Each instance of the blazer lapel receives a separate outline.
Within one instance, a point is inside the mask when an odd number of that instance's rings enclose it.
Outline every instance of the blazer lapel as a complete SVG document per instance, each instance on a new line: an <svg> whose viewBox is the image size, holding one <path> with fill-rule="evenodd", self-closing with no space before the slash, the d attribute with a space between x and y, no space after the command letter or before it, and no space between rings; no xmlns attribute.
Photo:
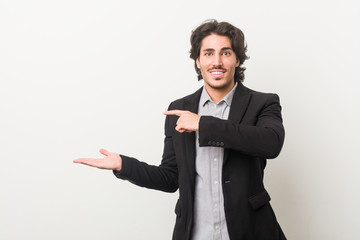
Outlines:
<svg viewBox="0 0 360 240"><path fill-rule="evenodd" d="M192 133L182 133L184 136L185 147L187 164L190 170L189 172L189 176L190 180L192 193L194 193L195 189L195 170L196 148L196 136L195 132L190 132ZM198 111L199 102L203 87L197 91L193 94L189 96L186 100L184 104L184 110L191 111L189 112L197 113Z"/></svg>
<svg viewBox="0 0 360 240"><path fill-rule="evenodd" d="M235 91L231 105L229 114L228 119L233 122L236 123L240 123L246 111L248 104L249 104L250 96L248 89L244 87L242 83L238 83L238 85Z"/></svg>
<svg viewBox="0 0 360 240"><path fill-rule="evenodd" d="M185 99L184 110L191 111L189 112L197 113L198 111L199 102L200 98L203 88L202 86L200 89L199 89L194 93L190 95Z"/></svg>
<svg viewBox="0 0 360 240"><path fill-rule="evenodd" d="M251 94L249 92L247 88L243 86L243 84L239 82L234 94L229 113L228 120L234 123L238 124L241 122L246 110L249 103ZM224 149L224 159L223 164L225 164L228 158L230 149Z"/></svg>

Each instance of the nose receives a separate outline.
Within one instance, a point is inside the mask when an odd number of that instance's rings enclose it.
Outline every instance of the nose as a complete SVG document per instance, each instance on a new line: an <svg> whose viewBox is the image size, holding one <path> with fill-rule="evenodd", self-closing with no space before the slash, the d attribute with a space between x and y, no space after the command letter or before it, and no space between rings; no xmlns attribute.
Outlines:
<svg viewBox="0 0 360 240"><path fill-rule="evenodd" d="M216 66L222 66L222 61L221 54L215 54L213 60L213 65Z"/></svg>

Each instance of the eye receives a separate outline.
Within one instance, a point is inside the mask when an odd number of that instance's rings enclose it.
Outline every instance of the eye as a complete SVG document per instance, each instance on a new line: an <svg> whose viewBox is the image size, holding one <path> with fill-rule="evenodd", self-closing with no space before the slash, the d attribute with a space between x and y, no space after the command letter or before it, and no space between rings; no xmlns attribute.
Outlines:
<svg viewBox="0 0 360 240"><path fill-rule="evenodd" d="M207 52L203 55L208 56L212 56L212 53L211 52Z"/></svg>
<svg viewBox="0 0 360 240"><path fill-rule="evenodd" d="M230 56L231 54L232 53L225 51L227 52L223 52L222 55L226 56Z"/></svg>

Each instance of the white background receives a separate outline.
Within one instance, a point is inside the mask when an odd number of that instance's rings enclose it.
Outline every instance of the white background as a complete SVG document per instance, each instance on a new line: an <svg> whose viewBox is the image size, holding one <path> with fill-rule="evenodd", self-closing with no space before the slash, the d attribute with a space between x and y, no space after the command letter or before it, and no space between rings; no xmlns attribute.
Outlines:
<svg viewBox="0 0 360 240"><path fill-rule="evenodd" d="M351 240L360 239L359 148L359 119L360 115L359 78L360 35L359 31L360 11L358 1L322 1L318 0L294 1L277 0L265 1L122 1L90 0L34 1L0 0L0 148L0 240L121 239L171 239L175 217L174 208L178 193L170 194L140 188L115 178L111 172L74 164L72 160L79 157L101 157L97 149L102 148L136 157L151 164L157 164L162 160L164 112L171 101L191 93L200 87L189 55L191 31L205 20L211 18L230 22L244 31L248 45L248 56L245 85L258 91L279 93L281 99L286 136L282 154L275 160L270 160L266 170L265 183L272 197L272 203L278 219L289 240Z"/></svg>

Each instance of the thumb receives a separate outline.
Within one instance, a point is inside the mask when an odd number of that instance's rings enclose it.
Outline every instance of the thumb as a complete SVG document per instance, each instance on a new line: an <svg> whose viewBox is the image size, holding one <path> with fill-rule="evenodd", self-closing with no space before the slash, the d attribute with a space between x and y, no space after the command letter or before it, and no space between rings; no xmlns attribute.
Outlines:
<svg viewBox="0 0 360 240"><path fill-rule="evenodd" d="M106 156L108 156L110 153L108 150L104 149L100 149L100 153Z"/></svg>

